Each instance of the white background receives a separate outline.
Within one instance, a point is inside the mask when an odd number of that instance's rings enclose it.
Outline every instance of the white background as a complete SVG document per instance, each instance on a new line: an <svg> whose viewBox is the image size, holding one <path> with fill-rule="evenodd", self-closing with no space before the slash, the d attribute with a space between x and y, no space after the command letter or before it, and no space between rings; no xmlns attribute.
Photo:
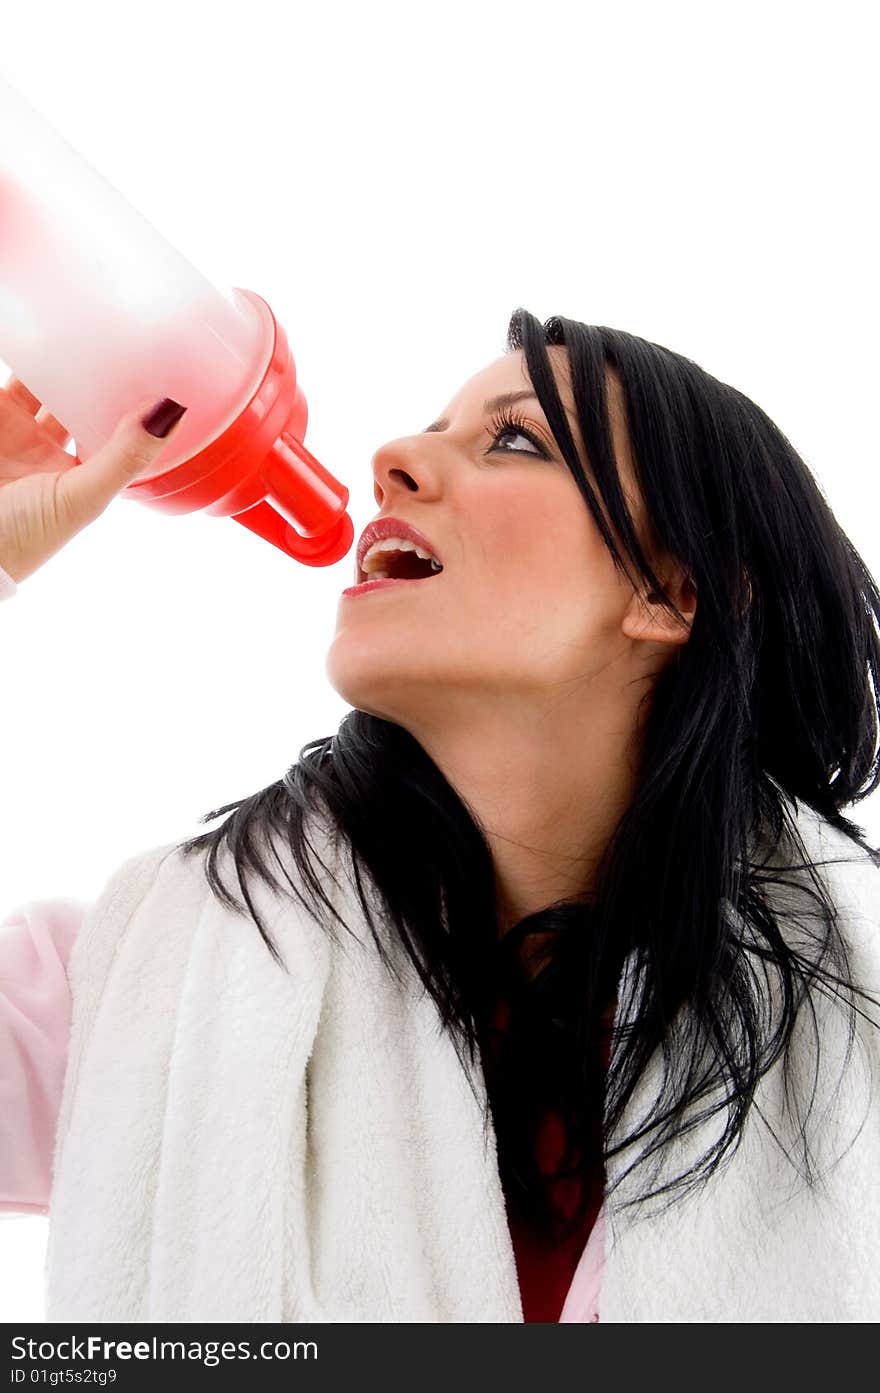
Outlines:
<svg viewBox="0 0 880 1393"><path fill-rule="evenodd" d="M516 306L625 329L684 353L761 404L805 457L848 535L877 576L877 223L873 204L877 122L869 3L559 3L293 3L123 5L85 0L6 9L0 71L209 278L263 294L287 332L310 409L306 445L349 489L357 535L374 512L370 458L383 441L424 429L468 377L502 354L508 317ZM199 815L275 781L308 740L333 733L346 709L323 673L340 590L352 582L352 556L325 571L301 566L233 522L196 515L172 518L121 498L2 606L2 913L33 898L95 897L123 859L198 830ZM0 1223L0 1319L42 1319L43 1218ZM880 842L878 795L852 814Z"/></svg>

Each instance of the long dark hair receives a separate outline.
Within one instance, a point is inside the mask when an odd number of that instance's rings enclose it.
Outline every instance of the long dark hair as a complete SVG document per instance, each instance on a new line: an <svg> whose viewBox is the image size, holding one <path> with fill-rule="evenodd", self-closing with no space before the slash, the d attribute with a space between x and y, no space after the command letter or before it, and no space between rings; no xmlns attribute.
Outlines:
<svg viewBox="0 0 880 1393"><path fill-rule="evenodd" d="M758 1082L787 1052L798 1014L817 989L848 1003L852 1039L858 988L830 894L812 877L819 912L810 952L788 940L768 890L784 871L812 865L792 814L801 802L871 856L863 831L840 810L867 797L880 783L877 692L880 688L880 592L793 445L759 406L682 355L626 332L555 317L544 323L518 308L509 322L506 351L521 350L548 424L618 569L656 593L675 622L685 623L644 554L621 488L610 430L606 372L619 377L637 478L655 541L685 566L699 594L691 634L653 685L635 795L610 840L587 898L549 905L500 936L492 854L474 815L415 739L401 726L355 708L332 735L309 742L283 777L257 793L206 814L202 822L230 813L224 824L183 844L184 853L205 852L207 881L223 905L251 915L273 956L281 962L247 890L250 875L285 893L264 852L267 837L278 863L294 861L302 887L285 872L288 890L332 933L334 916L308 834L310 812L324 808L350 861L366 923L385 962L388 933L402 945L467 1066L481 1060L508 1205L537 1225L555 1224L534 1154L535 1128L544 1107L556 1107L564 1117L569 1148L561 1172L586 1179L597 1163L641 1142L624 1176L681 1134L689 1106L715 1092L711 1113L727 1109L724 1131L695 1167L641 1196L678 1195L707 1180L738 1142ZM652 1121L652 1136L618 1134L626 1105L655 1050L667 1051L678 1016L692 1025L666 1101ZM545 347L566 346L577 415L592 475L632 571L626 565L579 459ZM626 996L606 1072L600 1056L603 1035L627 959ZM550 934L542 968L532 977L520 970L524 938ZM241 899L220 878L216 859L224 841L233 857ZM499 1049L490 1025L500 997L511 1004L510 1024ZM378 891L382 908L377 926L365 880ZM770 871L756 847L783 852ZM580 1224L590 1195L586 1184L572 1222ZM804 1115L802 1127L808 1184L811 1174Z"/></svg>

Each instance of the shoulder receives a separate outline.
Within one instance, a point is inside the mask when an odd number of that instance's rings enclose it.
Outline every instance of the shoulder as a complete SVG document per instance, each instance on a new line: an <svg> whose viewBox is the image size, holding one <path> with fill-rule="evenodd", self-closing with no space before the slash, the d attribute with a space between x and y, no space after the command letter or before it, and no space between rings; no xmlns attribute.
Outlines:
<svg viewBox="0 0 880 1393"><path fill-rule="evenodd" d="M179 897L185 885L194 880L194 868L187 868L175 858L176 842L142 850L127 858L112 871L97 897L85 910L70 954L68 972L73 989L85 996L99 995L120 944L137 912L145 903L171 886L173 895Z"/></svg>
<svg viewBox="0 0 880 1393"><path fill-rule="evenodd" d="M821 871L836 903L857 914L880 920L880 852L864 849L842 830L834 826L812 808L797 802L796 824L811 862Z"/></svg>
<svg viewBox="0 0 880 1393"><path fill-rule="evenodd" d="M868 851L814 810L797 802L795 823L813 872L797 872L796 880L813 895L814 908L806 913L811 920L819 912L815 907L814 876L818 877L834 908L838 932L851 957L851 966L857 985L872 994L880 988L880 858L876 851Z"/></svg>
<svg viewBox="0 0 880 1393"><path fill-rule="evenodd" d="M122 922L148 898L153 901L189 903L205 896L210 888L208 873L208 845L185 851L185 838L141 850L129 857L112 872L90 912L93 919L111 918ZM309 845L317 855L312 862L334 881L344 863L343 841L329 813L322 804L311 807L304 824ZM285 882L302 883L291 850L263 828L248 826L247 842ZM235 837L220 838L223 828L216 828L214 862L217 872L230 884L236 884L236 858L230 844Z"/></svg>
<svg viewBox="0 0 880 1393"><path fill-rule="evenodd" d="M150 949L176 957L187 952L198 936L215 938L219 951L271 959L247 904L248 898L285 960L289 950L302 965L309 961L322 976L327 967L326 946L328 936L304 906L314 899L296 864L291 848L258 828L247 839L281 884L281 893L257 875L245 874L247 897L243 896L241 870L229 839L217 839L212 859L214 875L209 877L209 845L185 850L185 839L148 848L129 857L114 870L87 915L74 951L73 972L88 959L88 975L103 979L123 942L132 953ZM311 859L322 892L336 911L350 910L351 898L344 874L345 857L342 840L327 812L311 809L306 822L308 841L315 854ZM243 907L237 910L222 901L215 889L218 880Z"/></svg>

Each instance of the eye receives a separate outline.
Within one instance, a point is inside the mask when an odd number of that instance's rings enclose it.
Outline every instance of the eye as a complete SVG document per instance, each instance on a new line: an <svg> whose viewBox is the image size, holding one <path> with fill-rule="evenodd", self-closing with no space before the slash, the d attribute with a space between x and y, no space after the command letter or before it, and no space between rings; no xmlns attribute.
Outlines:
<svg viewBox="0 0 880 1393"><path fill-rule="evenodd" d="M502 413L491 418L493 448L499 448L515 453L537 454L543 458L548 458L547 452L538 442L527 428L523 418L515 414ZM529 441L536 449L531 451L512 450L508 447L503 447L495 445L500 436L507 433L518 434Z"/></svg>

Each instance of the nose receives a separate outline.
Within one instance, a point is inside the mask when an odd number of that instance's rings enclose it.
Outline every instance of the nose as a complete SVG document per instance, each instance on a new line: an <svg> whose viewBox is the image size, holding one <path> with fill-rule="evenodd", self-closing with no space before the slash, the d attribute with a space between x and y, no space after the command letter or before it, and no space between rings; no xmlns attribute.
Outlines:
<svg viewBox="0 0 880 1393"><path fill-rule="evenodd" d="M438 496L441 486L439 466L426 440L416 437L404 437L382 446L373 456L374 494L377 504L381 505L386 496L398 493L418 493L421 498L429 499Z"/></svg>

